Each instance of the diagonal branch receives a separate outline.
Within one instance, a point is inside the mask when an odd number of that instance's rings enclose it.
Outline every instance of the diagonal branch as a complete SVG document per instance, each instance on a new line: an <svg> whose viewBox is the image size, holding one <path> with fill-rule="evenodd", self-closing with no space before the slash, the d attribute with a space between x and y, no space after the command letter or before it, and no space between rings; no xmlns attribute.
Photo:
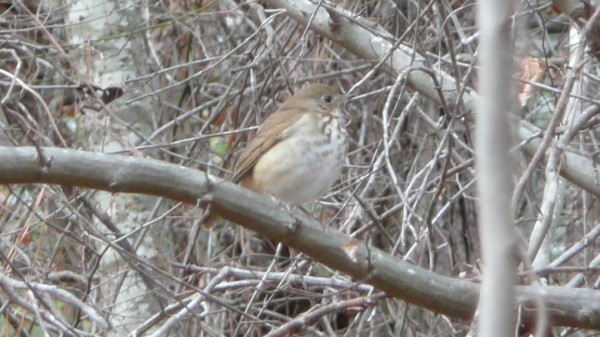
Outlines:
<svg viewBox="0 0 600 337"><path fill-rule="evenodd" d="M155 160L53 148L42 148L44 155L50 159L50 166L42 166L38 158L38 153L34 147L0 147L0 184L26 184L35 183L56 184L98 189L112 192L139 193L165 197L192 204L212 202L214 207L222 216L247 228L258 232L273 240L281 242L310 256L321 263L350 275L360 281L371 284L392 296L439 313L463 319L471 318L477 306L479 286L471 282L437 274L408 263L336 231L324 229L319 223L299 212L289 212L282 206L269 199L233 184L211 176L203 172ZM544 293L551 319L553 324L600 330L600 292L583 289L567 289L556 287L517 287L517 303L526 307L523 319L530 322L534 319L533 301L536 290Z"/></svg>

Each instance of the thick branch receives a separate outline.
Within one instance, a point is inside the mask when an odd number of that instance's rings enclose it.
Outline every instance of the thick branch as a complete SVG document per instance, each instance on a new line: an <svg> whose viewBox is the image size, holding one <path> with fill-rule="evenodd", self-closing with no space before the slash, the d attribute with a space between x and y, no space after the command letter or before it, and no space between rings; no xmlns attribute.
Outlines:
<svg viewBox="0 0 600 337"><path fill-rule="evenodd" d="M480 296L479 336L502 337L514 335L514 327L517 318L514 299L516 278L517 244L511 201L513 190L513 155L510 150L512 146L510 117L507 111L515 111L517 97L511 77L513 66L513 44L509 22L513 5L511 1L491 0L478 4L478 15L481 38L480 49L479 92L481 96L478 108L476 134L476 176L478 188L478 213L483 263L483 278Z"/></svg>
<svg viewBox="0 0 600 337"><path fill-rule="evenodd" d="M304 253L330 267L348 274L360 281L371 284L390 295L439 313L468 320L476 309L479 285L467 281L439 275L410 264L334 230L327 230L314 220L298 212L289 213L285 208L269 199L199 171L155 160L52 148L42 148L44 161L34 147L0 147L0 184L47 183L98 189L113 192L141 193L164 197L192 204L211 200L215 209L226 218ZM556 287L517 287L517 299L520 304L530 307L536 290L544 293L553 324L600 330L600 292L583 289L568 289ZM525 320L533 320L535 310L523 310Z"/></svg>
<svg viewBox="0 0 600 337"><path fill-rule="evenodd" d="M382 64L384 70L396 74L406 75L407 85L438 104L453 106L457 100L456 82L452 76L444 74L434 81L433 72L426 71L429 67L424 58L409 47L402 44L395 44L393 36L373 22L357 17L350 12L339 8L334 9L324 4L316 13L317 5L307 0L266 0L271 7L286 9L286 14L305 27L310 22L310 29L340 45L356 55L371 61L378 62L385 60ZM474 102L470 101L477 98L472 95L464 95L463 102L467 110L473 111Z"/></svg>

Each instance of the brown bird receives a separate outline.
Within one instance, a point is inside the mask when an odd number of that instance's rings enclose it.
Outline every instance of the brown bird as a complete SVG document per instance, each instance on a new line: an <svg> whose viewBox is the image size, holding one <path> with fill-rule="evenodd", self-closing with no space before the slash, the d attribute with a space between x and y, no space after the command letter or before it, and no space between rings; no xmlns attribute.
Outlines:
<svg viewBox="0 0 600 337"><path fill-rule="evenodd" d="M323 84L314 84L303 88L282 104L280 108L268 117L259 129L255 137L249 142L236 163L232 181L261 194L268 195L292 205L300 205L321 197L330 190L340 174L346 151L346 132L342 107L343 97L333 87ZM210 226L216 219L209 219L205 224Z"/></svg>

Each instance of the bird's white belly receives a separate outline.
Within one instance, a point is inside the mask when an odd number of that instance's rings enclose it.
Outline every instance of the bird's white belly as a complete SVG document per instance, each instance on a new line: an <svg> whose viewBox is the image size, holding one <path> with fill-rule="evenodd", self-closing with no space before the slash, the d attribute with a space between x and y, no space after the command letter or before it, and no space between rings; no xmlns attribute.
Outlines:
<svg viewBox="0 0 600 337"><path fill-rule="evenodd" d="M345 145L342 137L330 137L320 132L317 134L298 136L293 136L277 144L258 160L253 171L253 178L257 186L261 186L262 192L273 196L278 199L291 204L299 205L323 196L329 190L340 175L345 149Z"/></svg>

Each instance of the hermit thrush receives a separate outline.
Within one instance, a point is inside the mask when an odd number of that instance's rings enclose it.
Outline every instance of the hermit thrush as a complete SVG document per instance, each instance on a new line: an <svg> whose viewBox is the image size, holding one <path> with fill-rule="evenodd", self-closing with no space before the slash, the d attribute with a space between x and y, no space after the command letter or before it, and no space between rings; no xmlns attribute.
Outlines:
<svg viewBox="0 0 600 337"><path fill-rule="evenodd" d="M325 194L339 177L345 155L346 143L346 133L342 105L343 98L333 87L323 84L314 84L303 88L282 104L280 108L268 117L259 129L255 137L249 142L236 163L232 181L261 194L268 195L292 205L299 205L317 199Z"/></svg>

